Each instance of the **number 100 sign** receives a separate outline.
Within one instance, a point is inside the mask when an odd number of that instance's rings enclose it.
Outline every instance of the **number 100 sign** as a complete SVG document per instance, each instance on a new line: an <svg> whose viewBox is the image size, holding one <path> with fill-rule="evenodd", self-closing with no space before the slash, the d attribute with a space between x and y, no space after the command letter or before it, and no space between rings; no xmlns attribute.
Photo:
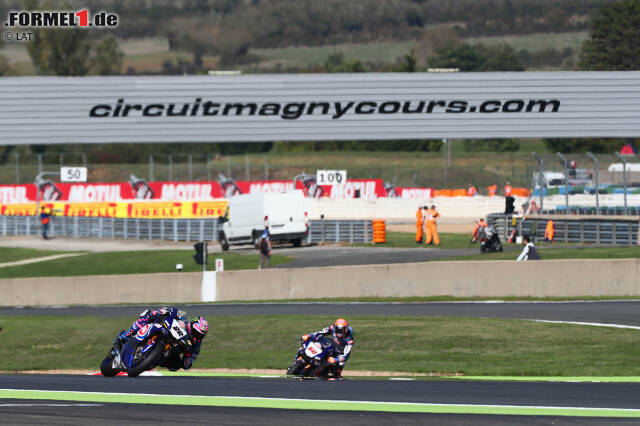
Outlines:
<svg viewBox="0 0 640 426"><path fill-rule="evenodd" d="M318 170L316 177L316 185L340 185L345 184L347 179L347 175L346 170Z"/></svg>

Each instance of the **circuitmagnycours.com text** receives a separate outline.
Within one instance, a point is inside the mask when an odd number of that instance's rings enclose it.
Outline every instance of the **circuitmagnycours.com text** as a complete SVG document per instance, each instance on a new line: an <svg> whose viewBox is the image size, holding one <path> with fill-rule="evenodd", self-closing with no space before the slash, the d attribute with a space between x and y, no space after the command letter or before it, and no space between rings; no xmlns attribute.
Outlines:
<svg viewBox="0 0 640 426"><path fill-rule="evenodd" d="M121 98L111 104L98 104L91 107L88 116L97 118L108 117L140 117L219 116L272 116L287 120L294 120L306 115L314 116L318 115L338 119L348 114L364 115L419 114L445 113L450 114L473 113L485 114L502 113L557 113L560 108L560 101L556 99L529 99L487 100L476 103L463 100L438 100L408 101L390 100L382 102L368 101L312 102L266 102L262 103L248 102L216 102L197 98L192 102L178 103L172 102L130 103Z"/></svg>

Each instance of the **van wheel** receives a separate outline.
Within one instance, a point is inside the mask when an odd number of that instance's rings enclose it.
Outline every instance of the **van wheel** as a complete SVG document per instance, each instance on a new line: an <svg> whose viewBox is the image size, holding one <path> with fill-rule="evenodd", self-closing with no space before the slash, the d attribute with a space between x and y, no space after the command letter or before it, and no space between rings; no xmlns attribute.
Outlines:
<svg viewBox="0 0 640 426"><path fill-rule="evenodd" d="M302 244L302 239L298 239L293 239L292 241L293 247L300 247Z"/></svg>
<svg viewBox="0 0 640 426"><path fill-rule="evenodd" d="M229 243L224 232L220 232L219 235L219 240L221 247L223 251L228 251L229 249Z"/></svg>

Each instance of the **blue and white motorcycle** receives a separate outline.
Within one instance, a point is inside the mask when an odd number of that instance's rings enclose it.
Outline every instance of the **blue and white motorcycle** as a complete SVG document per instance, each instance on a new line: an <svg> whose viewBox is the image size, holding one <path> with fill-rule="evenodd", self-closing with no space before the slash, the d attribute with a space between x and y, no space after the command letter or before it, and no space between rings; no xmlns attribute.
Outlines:
<svg viewBox="0 0 640 426"><path fill-rule="evenodd" d="M303 342L297 353L293 362L289 367L286 375L306 377L314 377L328 379L334 376L333 372L337 362L334 353L335 348L333 340L326 336L320 336L315 339L309 338Z"/></svg>
<svg viewBox="0 0 640 426"><path fill-rule="evenodd" d="M172 312L164 321L145 325L134 335L129 338L123 345L117 337L109 353L101 363L101 371L104 376L111 377L116 375L120 372L126 372L129 377L135 377L146 371L151 370L163 362L175 350L182 351L185 346L189 344L188 320L180 316L176 312Z"/></svg>

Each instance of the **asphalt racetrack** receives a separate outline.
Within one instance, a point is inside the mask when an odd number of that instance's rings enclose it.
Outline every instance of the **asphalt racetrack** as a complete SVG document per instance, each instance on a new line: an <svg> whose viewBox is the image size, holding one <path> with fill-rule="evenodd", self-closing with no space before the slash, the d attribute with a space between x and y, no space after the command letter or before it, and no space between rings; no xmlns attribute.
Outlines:
<svg viewBox="0 0 640 426"><path fill-rule="evenodd" d="M21 424L110 424L114 423L159 424L183 423L190 424L289 424L323 425L336 422L358 425L400 424L459 425L556 424L638 424L640 415L640 382L617 383L605 382L503 381L447 379L443 380L345 380L334 382L298 380L275 377L211 377L173 376L128 378L124 377L107 378L87 375L8 375L0 375L0 423ZM492 318L514 318L640 326L640 301L598 301L594 302L530 302L366 303L215 304L180 306L191 312L197 312L209 316L271 314L338 315L466 316ZM145 306L113 306L104 307L1 308L0 315L51 315L134 316Z"/></svg>
<svg viewBox="0 0 640 426"><path fill-rule="evenodd" d="M468 302L364 303L323 303L319 302L299 303L277 303L205 304L183 305L178 306L191 314L198 314L206 316L254 315L275 315L279 314L298 315L361 316L365 315L396 316L440 316L518 319L531 319L557 321L588 322L640 326L640 301L621 301L538 302L504 302L498 301ZM134 317L147 308L146 304L121 306L27 307L23 308L7 307L0 308L0 316L40 316L61 315L106 317L121 316Z"/></svg>
<svg viewBox="0 0 640 426"><path fill-rule="evenodd" d="M408 413L365 411L342 411L343 401L367 401L368 406L391 401L397 403L406 402L418 405L426 403L431 407L452 406L459 409L468 406L518 406L545 407L549 412L553 407L594 408L605 408L594 412L602 416L610 408L632 409L640 405L640 384L620 383L521 383L487 382L421 381L403 382L364 380L346 380L337 382L303 381L292 379L161 377L141 377L134 379L123 377L107 378L96 376L64 375L4 375L1 380L5 389L55 390L68 392L76 400L24 399L0 399L0 423L10 418L13 424L97 424L119 423L166 424L177 422L188 424L264 424L273 425L285 423L319 425L338 420L343 424L523 424L633 424L638 419L565 417L557 415L532 416L452 413ZM286 410L279 408L277 401L271 409L256 407L245 408L202 405L190 406L180 398L184 395L194 396L266 398L271 401L283 398L287 401L304 399L305 405L318 400L323 410ZM151 402L140 404L123 404L116 398L115 402L87 399L82 401L77 395L118 395L135 403L134 396L141 394ZM341 411L332 411L332 405Z"/></svg>

